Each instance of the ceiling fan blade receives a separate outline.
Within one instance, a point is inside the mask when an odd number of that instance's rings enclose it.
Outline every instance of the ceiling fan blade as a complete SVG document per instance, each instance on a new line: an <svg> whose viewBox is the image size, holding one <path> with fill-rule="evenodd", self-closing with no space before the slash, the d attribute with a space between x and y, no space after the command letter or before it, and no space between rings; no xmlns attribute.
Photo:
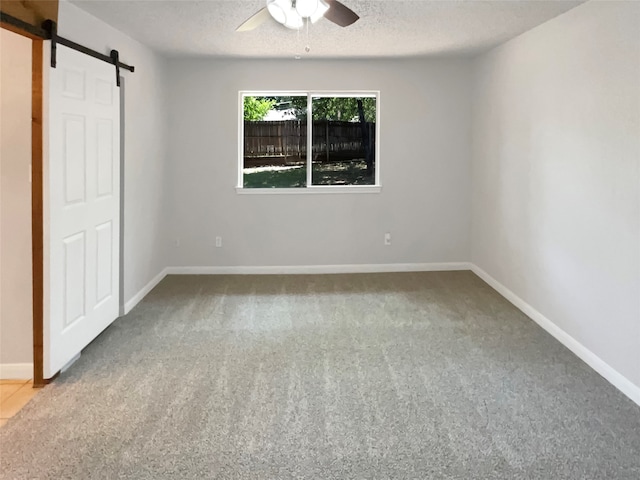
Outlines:
<svg viewBox="0 0 640 480"><path fill-rule="evenodd" d="M249 31L256 28L269 18L271 17L268 11L267 7L263 7L263 8L249 18L239 26L236 29L237 32Z"/></svg>
<svg viewBox="0 0 640 480"><path fill-rule="evenodd" d="M330 7L328 11L324 15L325 18L342 27L348 26L356 22L360 18L357 14L337 0L324 0Z"/></svg>

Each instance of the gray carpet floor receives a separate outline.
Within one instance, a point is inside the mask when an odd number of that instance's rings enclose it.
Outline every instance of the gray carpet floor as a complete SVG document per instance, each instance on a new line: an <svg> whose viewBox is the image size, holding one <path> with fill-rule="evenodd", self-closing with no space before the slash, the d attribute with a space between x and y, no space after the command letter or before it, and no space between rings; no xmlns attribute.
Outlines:
<svg viewBox="0 0 640 480"><path fill-rule="evenodd" d="M291 479L640 479L640 409L469 271L429 273L302 276L172 276L165 279L128 315L118 320L84 351L79 361L46 388L0 430L0 478L5 479Z"/></svg>

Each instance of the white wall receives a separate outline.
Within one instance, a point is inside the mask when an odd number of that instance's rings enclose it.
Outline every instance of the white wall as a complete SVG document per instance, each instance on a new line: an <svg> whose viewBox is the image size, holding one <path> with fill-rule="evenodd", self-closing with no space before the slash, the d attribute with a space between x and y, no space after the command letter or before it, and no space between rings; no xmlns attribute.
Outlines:
<svg viewBox="0 0 640 480"><path fill-rule="evenodd" d="M33 359L32 315L31 197L30 171L31 157L31 72L32 40L0 28L0 31L0 189L0 378L14 377L16 373L23 378L30 378Z"/></svg>
<svg viewBox="0 0 640 480"><path fill-rule="evenodd" d="M58 31L59 35L108 55L111 49L118 49L122 63L135 66L134 74L121 69L121 75L125 77L125 156L124 173L125 177L124 246L124 297L127 302L166 266L166 212L166 199L167 181L165 164L166 156L166 118L165 61L150 49L64 0L60 2Z"/></svg>
<svg viewBox="0 0 640 480"><path fill-rule="evenodd" d="M472 261L628 380L627 393L635 391L640 402L640 284L640 30L640 4L636 2L591 2L575 8L490 52L476 60L473 119Z"/></svg>
<svg viewBox="0 0 640 480"><path fill-rule="evenodd" d="M176 266L267 266L459 262L469 260L470 191L470 63L465 60L296 61L226 60L181 59L170 61L170 159L171 195L170 264ZM382 194L294 195L240 195L236 193L238 158L238 90L286 90L324 89L329 90L380 90L380 159ZM383 246L383 234L392 232L393 246ZM214 248L214 240L217 235L223 236L223 248ZM179 237L180 248L174 244Z"/></svg>

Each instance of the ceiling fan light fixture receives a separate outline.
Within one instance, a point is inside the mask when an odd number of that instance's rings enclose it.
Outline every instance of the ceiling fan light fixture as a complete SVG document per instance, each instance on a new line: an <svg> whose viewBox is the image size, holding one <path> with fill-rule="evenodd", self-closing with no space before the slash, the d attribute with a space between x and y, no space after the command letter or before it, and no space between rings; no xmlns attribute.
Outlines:
<svg viewBox="0 0 640 480"><path fill-rule="evenodd" d="M295 9L299 15L303 18L309 18L315 13L318 8L318 0L296 0L295 5Z"/></svg>
<svg viewBox="0 0 640 480"><path fill-rule="evenodd" d="M329 9L331 7L323 0L318 0L316 9L313 13L309 18L312 24L313 23L317 22L318 20L322 18Z"/></svg>
<svg viewBox="0 0 640 480"><path fill-rule="evenodd" d="M267 0L267 8L272 17L280 24L285 24L287 17L286 9L291 7L289 1L285 0Z"/></svg>
<svg viewBox="0 0 640 480"><path fill-rule="evenodd" d="M286 10L286 19L283 25L288 28L296 30L301 29L304 23L302 18L293 7L289 8L291 9Z"/></svg>
<svg viewBox="0 0 640 480"><path fill-rule="evenodd" d="M305 23L314 23L323 17L341 27L348 27L360 18L357 14L337 0L265 0L266 5L236 28L237 33L253 30L270 17L280 24L290 29L298 30L303 27Z"/></svg>

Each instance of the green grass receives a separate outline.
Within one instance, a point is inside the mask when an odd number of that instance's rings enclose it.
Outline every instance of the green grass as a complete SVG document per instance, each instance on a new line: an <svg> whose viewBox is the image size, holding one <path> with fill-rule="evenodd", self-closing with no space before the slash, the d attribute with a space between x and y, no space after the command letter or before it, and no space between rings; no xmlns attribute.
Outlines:
<svg viewBox="0 0 640 480"><path fill-rule="evenodd" d="M358 162L339 162L327 164L313 164L312 180L313 185L371 185L375 183L374 176L366 176L366 164L363 160ZM306 166L297 166L283 169L263 167L244 169L243 183L245 188L304 188L306 184Z"/></svg>

